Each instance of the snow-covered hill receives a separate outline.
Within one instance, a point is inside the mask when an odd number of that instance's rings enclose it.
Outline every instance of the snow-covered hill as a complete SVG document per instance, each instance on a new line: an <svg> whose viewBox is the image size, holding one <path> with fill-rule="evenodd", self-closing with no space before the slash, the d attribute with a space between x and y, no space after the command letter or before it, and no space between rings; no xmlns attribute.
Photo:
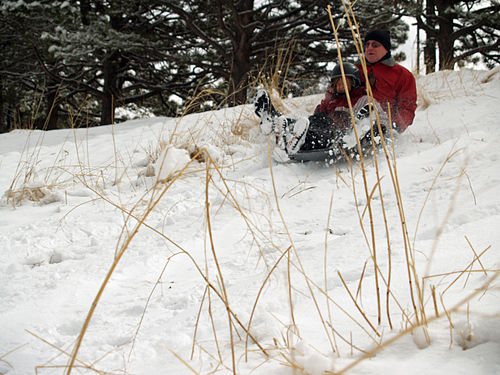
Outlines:
<svg viewBox="0 0 500 375"><path fill-rule="evenodd" d="M328 166L312 163L279 164L268 159L267 139L260 133L251 105L187 116L181 119L152 118L97 128L43 132L14 131L0 136L0 264L0 374L62 374L80 334L84 332L72 373L153 374L324 374L346 370L350 374L500 374L500 308L498 272L500 268L500 119L500 71L466 71L442 72L418 78L420 101L414 124L396 140L395 155L388 164L383 152L366 164L364 174L359 164ZM287 113L298 115L311 112L322 96L289 99L278 105Z"/></svg>

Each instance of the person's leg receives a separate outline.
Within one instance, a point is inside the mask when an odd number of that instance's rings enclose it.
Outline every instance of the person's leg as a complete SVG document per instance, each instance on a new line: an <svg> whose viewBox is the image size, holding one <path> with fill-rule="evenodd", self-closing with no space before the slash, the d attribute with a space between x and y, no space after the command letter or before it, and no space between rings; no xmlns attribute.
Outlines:
<svg viewBox="0 0 500 375"><path fill-rule="evenodd" d="M254 108L255 114L259 117L261 122L260 124L261 130L263 134L267 135L274 131L273 126L273 120L281 115L274 107L268 94L265 90L259 90L255 98L254 103Z"/></svg>
<svg viewBox="0 0 500 375"><path fill-rule="evenodd" d="M360 139L366 136L371 136L370 119L371 121L375 137L379 135L379 131L378 122L380 122L380 126L383 134L388 130L389 118L387 114L380 105L378 101L369 99L368 96L362 96L353 107L353 111L359 131L358 131ZM377 122L377 116L378 114L378 121ZM371 117L369 116L371 111Z"/></svg>
<svg viewBox="0 0 500 375"><path fill-rule="evenodd" d="M388 131L388 127L390 122L387 114L376 100L372 100L365 95L364 97L360 98L353 107L353 112L355 116L356 126L357 131L361 147L362 153L365 154L373 149L373 143L377 147L381 141L381 136L385 136ZM355 158L359 154L359 150L357 144L354 134L354 130L344 137L344 150L351 158ZM378 123L379 123L383 134L380 134Z"/></svg>
<svg viewBox="0 0 500 375"><path fill-rule="evenodd" d="M260 119L260 127L263 134L267 135L271 134L273 141L280 149L285 150L286 148L286 133L288 126L288 119L275 109L267 92L262 89L257 94L254 101L254 109L255 113Z"/></svg>
<svg viewBox="0 0 500 375"><path fill-rule="evenodd" d="M258 92L254 104L255 112L261 121L260 125L262 133L266 135L272 134L274 142L280 149L284 150L289 154L293 154L303 150L327 149L337 146L346 130L350 127L351 122L349 114L343 111L335 112L331 117L324 114L318 113L306 118L293 119L287 118L276 110L272 104L269 96L264 89Z"/></svg>
<svg viewBox="0 0 500 375"><path fill-rule="evenodd" d="M296 119L288 119L287 127L285 128L286 150L288 154L294 154L298 152L303 146L305 142L310 126L310 122L308 118L303 117Z"/></svg>
<svg viewBox="0 0 500 375"><path fill-rule="evenodd" d="M341 111L332 113L332 117L322 113L317 113L309 117L309 128L303 145L300 150L303 151L332 148L337 146L346 130L350 125L350 117L348 113Z"/></svg>
<svg viewBox="0 0 500 375"><path fill-rule="evenodd" d="M296 153L300 148L304 142L305 136L308 130L309 122L307 118L291 119L287 118L276 110L273 105L268 94L265 90L260 90L257 94L254 103L254 109L256 114L260 119L260 127L263 134L267 135L272 134L274 142L280 149L284 150L288 153Z"/></svg>

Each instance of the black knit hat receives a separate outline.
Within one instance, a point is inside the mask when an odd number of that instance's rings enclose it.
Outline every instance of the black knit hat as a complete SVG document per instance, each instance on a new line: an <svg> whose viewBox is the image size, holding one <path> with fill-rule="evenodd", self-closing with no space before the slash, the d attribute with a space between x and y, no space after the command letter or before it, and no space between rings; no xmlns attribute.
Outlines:
<svg viewBox="0 0 500 375"><path fill-rule="evenodd" d="M365 43L369 40L373 40L378 42L382 44L387 51L390 52L391 48L391 43L390 32L387 30L373 30L366 34L365 39L364 38Z"/></svg>

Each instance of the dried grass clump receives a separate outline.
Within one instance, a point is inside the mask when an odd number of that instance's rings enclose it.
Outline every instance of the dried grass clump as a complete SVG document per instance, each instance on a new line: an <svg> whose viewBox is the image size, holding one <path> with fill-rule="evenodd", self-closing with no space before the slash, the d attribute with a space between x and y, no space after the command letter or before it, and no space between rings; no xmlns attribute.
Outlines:
<svg viewBox="0 0 500 375"><path fill-rule="evenodd" d="M432 103L432 95L425 89L423 85L419 84L418 78L417 80L417 91L418 97L417 101L418 103L418 107L424 110L428 108Z"/></svg>
<svg viewBox="0 0 500 375"><path fill-rule="evenodd" d="M190 158L195 160L201 163L205 163L207 160L205 153L195 145L194 146L190 152L189 154Z"/></svg>
<svg viewBox="0 0 500 375"><path fill-rule="evenodd" d="M499 73L500 75L500 67L497 66L496 68L492 69L488 75L480 82L482 83L486 83L490 82L494 79L497 79L495 78Z"/></svg>
<svg viewBox="0 0 500 375"><path fill-rule="evenodd" d="M33 202L40 202L45 199L50 192L48 191L46 187L38 186L25 186L16 190L8 189L5 193L6 201L14 207L21 205L23 201L27 200Z"/></svg>

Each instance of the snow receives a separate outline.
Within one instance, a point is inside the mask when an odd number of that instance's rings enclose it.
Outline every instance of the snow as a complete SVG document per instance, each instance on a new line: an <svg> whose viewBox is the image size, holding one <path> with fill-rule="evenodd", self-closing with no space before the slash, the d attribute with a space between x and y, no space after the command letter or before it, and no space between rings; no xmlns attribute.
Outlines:
<svg viewBox="0 0 500 375"><path fill-rule="evenodd" d="M156 117L89 129L69 129L46 132L17 130L0 136L0 247L0 374L63 374L80 332L84 332L72 373L153 374L231 373L246 374L327 374L347 370L347 374L500 374L500 303L498 273L500 266L499 121L500 71L463 71L437 73L417 78L420 99L414 124L395 140L395 165L379 151L377 169L373 159L365 161L365 176L360 163L329 166L318 163L278 163L268 155L268 138L261 134L251 105L175 118ZM287 113L310 113L322 97L317 95L278 102ZM408 268L402 222L406 224L410 261ZM411 290L418 306L420 286L423 308L413 308ZM376 243L377 274L370 251ZM412 264L418 278L408 282ZM401 198L398 202L394 179L395 171ZM389 274L392 298L386 299ZM372 232L369 212L364 206L371 201ZM376 280L380 298L380 324L378 309Z"/></svg>
<svg viewBox="0 0 500 375"><path fill-rule="evenodd" d="M156 163L158 166L157 178L159 181L163 181L173 177L176 172L179 172L189 163L190 159L188 152L184 149L179 149L173 146L168 146L161 152L159 157Z"/></svg>

